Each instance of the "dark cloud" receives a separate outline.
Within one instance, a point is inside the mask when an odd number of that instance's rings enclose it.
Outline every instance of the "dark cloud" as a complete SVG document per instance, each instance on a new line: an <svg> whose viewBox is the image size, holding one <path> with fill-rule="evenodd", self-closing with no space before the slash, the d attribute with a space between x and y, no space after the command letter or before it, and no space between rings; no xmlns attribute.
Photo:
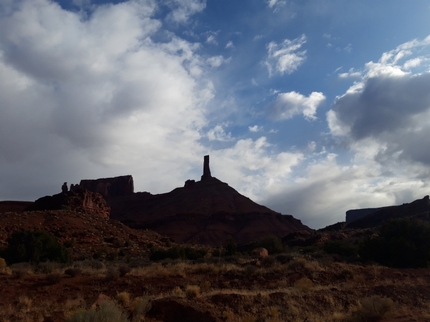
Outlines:
<svg viewBox="0 0 430 322"><path fill-rule="evenodd" d="M425 74L415 75L406 74L402 76L383 76L369 78L365 81L361 90L346 94L336 100L332 108L341 126L349 127L349 134L353 140L359 140L370 137L381 138L386 134L388 141L390 136L396 133L404 134L417 126L415 116L430 110L430 93L429 89L430 79L430 72Z"/></svg>

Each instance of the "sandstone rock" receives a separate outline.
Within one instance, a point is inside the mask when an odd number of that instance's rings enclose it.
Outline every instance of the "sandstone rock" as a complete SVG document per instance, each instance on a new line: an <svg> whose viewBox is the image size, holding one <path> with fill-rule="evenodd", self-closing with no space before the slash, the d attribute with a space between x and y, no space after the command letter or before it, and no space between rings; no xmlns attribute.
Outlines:
<svg viewBox="0 0 430 322"><path fill-rule="evenodd" d="M204 156L203 174L201 177L201 179L202 181L212 177L209 165L209 155L205 155L207 156Z"/></svg>
<svg viewBox="0 0 430 322"><path fill-rule="evenodd" d="M20 212L24 211L33 204L33 202L27 201L0 201L0 213L13 212Z"/></svg>
<svg viewBox="0 0 430 322"><path fill-rule="evenodd" d="M260 247L252 250L252 256L261 258L268 257L268 250L264 248Z"/></svg>
<svg viewBox="0 0 430 322"><path fill-rule="evenodd" d="M62 192L63 193L67 193L68 191L68 189L67 182L64 182L61 188Z"/></svg>
<svg viewBox="0 0 430 322"><path fill-rule="evenodd" d="M108 219L110 215L110 208L103 197L100 194L92 192L82 188L77 188L75 187L73 191L69 191L65 193L62 193L51 196L47 196L37 199L27 210L71 210L96 214L104 218Z"/></svg>
<svg viewBox="0 0 430 322"><path fill-rule="evenodd" d="M95 192L100 194L106 198L130 195L134 193L134 186L133 177L130 175L121 176L110 178L106 178L91 180L81 180L79 186L90 191Z"/></svg>
<svg viewBox="0 0 430 322"><path fill-rule="evenodd" d="M256 203L239 193L227 184L211 176L209 165L209 156L204 156L203 174L200 181L187 180L183 188L177 188L168 193L153 195L146 193L136 193L121 197L109 198L107 200L111 209L111 219L118 220L135 229L151 229L162 235L172 238L175 242L203 244L218 246L225 244L231 236L238 244L249 243L269 235L273 235L281 238L289 233L300 230L312 230L290 215L283 215Z"/></svg>

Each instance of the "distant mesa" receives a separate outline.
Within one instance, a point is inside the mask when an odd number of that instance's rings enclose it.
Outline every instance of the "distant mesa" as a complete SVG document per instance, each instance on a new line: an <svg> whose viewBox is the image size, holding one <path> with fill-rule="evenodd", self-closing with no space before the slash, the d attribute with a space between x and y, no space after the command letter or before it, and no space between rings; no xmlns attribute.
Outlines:
<svg viewBox="0 0 430 322"><path fill-rule="evenodd" d="M391 206L379 208L360 219L354 221L347 224L346 228L356 229L361 228L369 228L378 226L387 221L391 219L395 219L407 217L412 218L420 219L426 221L430 221L430 200L428 195L423 198L416 200L410 203L405 203L401 205L395 206Z"/></svg>
<svg viewBox="0 0 430 322"><path fill-rule="evenodd" d="M349 210L346 213L346 222L334 224L320 230L323 231L353 229L361 229L377 227L386 222L392 219L405 218L419 219L421 220L430 222L430 200L428 195L421 199L418 199L410 203L405 203L401 205L376 208L369 208Z"/></svg>
<svg viewBox="0 0 430 322"><path fill-rule="evenodd" d="M346 222L349 223L363 218L368 215L372 213L374 213L387 207L381 207L379 208L370 208L356 209L348 210L346 213Z"/></svg>

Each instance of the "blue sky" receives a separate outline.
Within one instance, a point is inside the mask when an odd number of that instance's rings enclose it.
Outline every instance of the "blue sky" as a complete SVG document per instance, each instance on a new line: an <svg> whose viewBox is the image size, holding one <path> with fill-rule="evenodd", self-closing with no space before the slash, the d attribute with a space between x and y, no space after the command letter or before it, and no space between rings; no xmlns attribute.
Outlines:
<svg viewBox="0 0 430 322"><path fill-rule="evenodd" d="M136 191L162 193L183 185L185 180L200 178L204 154L210 154L212 174L252 199L284 214L291 214L315 229L343 220L347 209L398 204L420 198L429 193L430 153L430 3L418 0L410 2L397 0L365 1L211 0L140 0L118 1L86 0L2 0L0 6L0 200L33 200L44 195L58 193L63 182L76 183L83 179L133 174Z"/></svg>

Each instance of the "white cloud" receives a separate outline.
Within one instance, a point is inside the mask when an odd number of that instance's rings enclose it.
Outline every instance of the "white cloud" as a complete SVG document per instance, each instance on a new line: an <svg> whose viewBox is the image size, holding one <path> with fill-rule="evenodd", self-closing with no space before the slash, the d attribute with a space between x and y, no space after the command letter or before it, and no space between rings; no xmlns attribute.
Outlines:
<svg viewBox="0 0 430 322"><path fill-rule="evenodd" d="M276 99L272 103L268 105L268 110L269 114L273 119L278 120L285 120L301 114L308 120L315 120L317 108L325 101L325 96L320 92L313 92L307 97L299 93L293 91L293 92L282 93L278 93Z"/></svg>
<svg viewBox="0 0 430 322"><path fill-rule="evenodd" d="M230 60L231 59L226 59L222 56L214 56L207 59L207 62L210 66L215 68L220 66L224 63L228 63Z"/></svg>
<svg viewBox="0 0 430 322"><path fill-rule="evenodd" d="M302 153L284 152L276 154L270 152L271 145L267 141L266 137L261 137L257 140L245 139L237 141L234 146L226 149L218 150L211 152L211 164L212 174L222 181L228 182L228 184L237 189L243 194L254 200L262 200L262 195L265 191L269 191L276 188L280 183L288 181L294 167L297 166L304 157Z"/></svg>
<svg viewBox="0 0 430 322"><path fill-rule="evenodd" d="M161 22L152 18L156 8L153 1L130 1L114 5L96 6L89 17L64 10L54 2L43 0L26 0L16 3L0 3L0 12L9 14L0 16L0 117L0 200L18 195L26 199L37 198L44 194L56 193L62 181L77 183L80 179L127 174L135 175L136 189L161 192L181 184L195 163L200 163L200 157L204 152L200 142L201 130L206 124L204 113L205 105L213 96L213 84L201 78L204 61L196 52L199 47L174 36L161 43L153 42L150 37L162 28Z"/></svg>
<svg viewBox="0 0 430 322"><path fill-rule="evenodd" d="M269 8L275 8L274 11L276 12L278 8L286 5L287 1L283 0L267 0L267 4Z"/></svg>
<svg viewBox="0 0 430 322"><path fill-rule="evenodd" d="M305 61L306 57L306 50L299 51L306 42L306 37L307 36L303 35L299 37L292 40L285 39L282 43L278 44L272 41L267 45L268 57L267 61L265 63L268 69L270 77L273 73L286 74L291 74Z"/></svg>
<svg viewBox="0 0 430 322"><path fill-rule="evenodd" d="M382 54L381 59L377 62L370 62L365 65L363 76L360 81L355 83L342 95L337 98L327 116L327 121L332 135L346 141L354 158L354 163L361 169L363 178L369 177L357 186L364 190L363 198L370 196L368 207L373 203L382 205L403 203L422 197L428 193L429 186L425 179L430 175L430 144L427 138L430 134L430 94L427 87L430 82L430 72L424 70L413 74L409 69L415 67L422 67L430 57L421 55L430 45L429 37L422 41L414 40L401 45L391 51Z"/></svg>
<svg viewBox="0 0 430 322"><path fill-rule="evenodd" d="M321 159L307 165L302 176L295 177L292 183L287 184L283 183L276 189L271 189L270 193L263 198L263 203L273 209L283 213L289 213L299 217L303 223L313 228L320 228L330 224L345 220L346 210L369 207L378 207L404 203L422 197L428 193L428 186L423 185L421 180L408 177L402 174L387 174L379 164L371 160L361 161L356 159L353 165L341 165L336 155L328 154Z"/></svg>
<svg viewBox="0 0 430 322"><path fill-rule="evenodd" d="M229 124L224 123L223 124L219 124L215 126L215 127L208 131L207 136L210 141L217 141L226 142L231 141L234 139L231 137L231 133L225 133L224 127L225 127Z"/></svg>
<svg viewBox="0 0 430 322"><path fill-rule="evenodd" d="M206 43L217 45L219 43L217 43L215 35L212 34L208 36L206 40Z"/></svg>
<svg viewBox="0 0 430 322"><path fill-rule="evenodd" d="M203 11L206 7L206 0L167 0L166 3L172 10L168 17L169 20L179 23L186 23L192 15Z"/></svg>
<svg viewBox="0 0 430 322"><path fill-rule="evenodd" d="M234 48L235 47L232 41L230 41L226 44L225 48L227 49L230 48Z"/></svg>
<svg viewBox="0 0 430 322"><path fill-rule="evenodd" d="M419 66L424 62L429 60L424 57L417 57L412 59L411 59L407 61L403 64L403 69L407 70L418 67Z"/></svg>
<svg viewBox="0 0 430 322"><path fill-rule="evenodd" d="M361 72L360 71L356 71L352 68L347 72L343 73L339 73L338 76L338 77L343 79L352 78L361 78L363 76Z"/></svg>
<svg viewBox="0 0 430 322"><path fill-rule="evenodd" d="M263 127L262 129L262 126L254 125L255 126L250 126L248 127L249 131L254 133L262 131Z"/></svg>

